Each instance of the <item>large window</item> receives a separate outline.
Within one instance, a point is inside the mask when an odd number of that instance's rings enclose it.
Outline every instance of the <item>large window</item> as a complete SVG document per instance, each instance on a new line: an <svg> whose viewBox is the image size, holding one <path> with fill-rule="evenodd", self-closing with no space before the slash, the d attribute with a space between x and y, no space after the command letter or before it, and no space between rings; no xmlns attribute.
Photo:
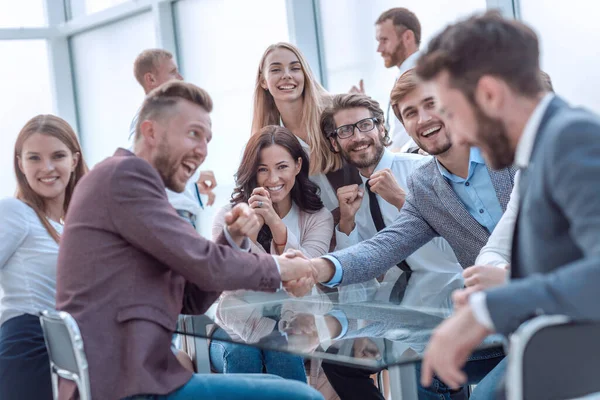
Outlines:
<svg viewBox="0 0 600 400"><path fill-rule="evenodd" d="M226 0L183 0L175 3L175 13L177 24L177 34L181 63L181 69L185 79L206 89L213 99L214 109L212 114L213 138L209 146L209 154L206 161L200 168L214 170L218 181L216 206L201 214L204 234L209 238L211 215L219 207L227 203L233 188L233 176L238 167L242 151L250 135L255 78L260 58L268 45L280 41L288 41L288 33L285 0L258 0L248 1Z"/></svg>
<svg viewBox="0 0 600 400"><path fill-rule="evenodd" d="M47 25L46 16L44 5L45 0L0 0L0 28L36 27L39 27Z"/></svg>
<svg viewBox="0 0 600 400"><path fill-rule="evenodd" d="M105 10L125 2L132 1L130 0L66 0L70 2L70 10L72 18L76 18L85 15ZM54 1L60 1L58 0L51 0Z"/></svg>
<svg viewBox="0 0 600 400"><path fill-rule="evenodd" d="M433 35L448 24L458 19L486 9L486 0L407 0L400 2L393 0L326 0L320 2L326 64L327 68L328 89L333 93L346 92L363 78L366 92L380 102L383 108L388 104L389 95L398 72L397 68L386 69L380 56L377 52L377 43L375 39L375 22L381 13L391 8L401 6L410 9L419 18L422 28L421 47L425 47Z"/></svg>
<svg viewBox="0 0 600 400"><path fill-rule="evenodd" d="M133 76L133 64L136 57L142 50L155 47L155 40L152 15L147 13L72 37L71 45L74 62L74 70L78 108L79 122L84 152L89 164L92 165L113 154L117 147L126 147L130 123L142 102L144 97L144 91Z"/></svg>
<svg viewBox="0 0 600 400"><path fill-rule="evenodd" d="M576 105L582 105L600 113L600 93L596 85L598 71L600 66L595 51L595 44L600 41L600 31L596 26L596 12L599 8L596 3L585 0L571 0L566 3L561 0L520 0L522 20L535 29L541 42L541 67L550 75L557 93Z"/></svg>
<svg viewBox="0 0 600 400"><path fill-rule="evenodd" d="M0 54L8 55L0 65L0 76L4 77L0 99L0 172L0 198L14 195L16 184L13 165L15 140L19 132L26 122L35 115L52 113L53 109L49 73L49 66L46 42L42 40L34 41L0 41Z"/></svg>

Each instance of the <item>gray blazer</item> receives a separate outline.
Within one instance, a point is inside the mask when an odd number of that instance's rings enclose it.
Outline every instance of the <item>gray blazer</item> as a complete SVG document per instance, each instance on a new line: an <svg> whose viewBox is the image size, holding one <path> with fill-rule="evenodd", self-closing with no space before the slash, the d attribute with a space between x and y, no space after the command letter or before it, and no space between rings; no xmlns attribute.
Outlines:
<svg viewBox="0 0 600 400"><path fill-rule="evenodd" d="M478 253L488 240L490 233L475 220L464 206L445 178L441 175L434 158L414 171L407 181L408 193L404 206L394 224L381 231L372 238L356 245L330 254L341 262L343 272L342 285L361 282L377 277L410 255L434 237L441 236L449 243L463 269L473 265ZM509 168L498 171L490 170L490 177L503 211L505 211L513 186L516 169Z"/></svg>
<svg viewBox="0 0 600 400"><path fill-rule="evenodd" d="M512 275L514 279L521 278L503 287L487 292L487 303L490 314L497 331L506 334L513 332L525 321L539 314L564 314L576 320L600 320L599 294L600 274L600 118L586 110L572 108L560 98L553 98L542 120L534 145L529 167L522 171L519 187L521 196L521 208L513 241Z"/></svg>

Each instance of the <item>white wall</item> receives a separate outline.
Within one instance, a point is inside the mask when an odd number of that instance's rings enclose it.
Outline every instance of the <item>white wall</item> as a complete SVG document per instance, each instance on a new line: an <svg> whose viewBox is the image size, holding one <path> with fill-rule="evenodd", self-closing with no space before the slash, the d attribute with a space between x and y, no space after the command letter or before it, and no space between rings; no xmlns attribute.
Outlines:
<svg viewBox="0 0 600 400"><path fill-rule="evenodd" d="M333 93L346 92L363 77L366 92L381 103L382 107L387 107L389 95L398 72L397 68L385 69L381 55L376 52L377 44L375 37L375 22L381 13L393 7L405 7L415 13L421 24L422 30L421 48L425 46L433 35L450 23L479 11L484 11L486 7L486 0L405 0L401 2L394 0L324 0L320 2L328 83L328 89Z"/></svg>
<svg viewBox="0 0 600 400"><path fill-rule="evenodd" d="M16 187L15 175L13 166L15 141L23 125L35 115L53 113L53 107L50 83L47 47L45 40L31 40L29 41L0 41L0 54L9 55L4 57L0 65L0 74L2 78L2 93L0 100L0 198L14 195Z"/></svg>
<svg viewBox="0 0 600 400"><path fill-rule="evenodd" d="M250 135L255 78L261 55L269 44L289 39L285 0L256 0L250 1L228 0L183 0L175 3L175 9L180 65L185 80L198 85L208 91L214 101L214 109L211 116L213 125L213 138L209 146L208 157L200 169L211 169L215 172L218 183L216 205L200 215L202 230L206 237L210 237L212 217L217 209L229 202L234 185L234 174L237 170L243 149Z"/></svg>
<svg viewBox="0 0 600 400"><path fill-rule="evenodd" d="M597 17L600 12L600 3L588 0L570 0L566 2L562 0L520 0L522 20L534 28L538 34L541 44L541 66L551 77L556 92L575 105L582 105L600 114L600 92L598 82L598 73L600 69L600 59L597 52L597 45L600 41L600 30L597 25Z"/></svg>
<svg viewBox="0 0 600 400"><path fill-rule="evenodd" d="M133 74L133 63L138 54L143 50L155 46L153 19L149 12L113 24L74 36L71 40L80 130L84 154L89 165L91 166L113 154L117 147L126 147L130 123L144 99L144 93Z"/></svg>

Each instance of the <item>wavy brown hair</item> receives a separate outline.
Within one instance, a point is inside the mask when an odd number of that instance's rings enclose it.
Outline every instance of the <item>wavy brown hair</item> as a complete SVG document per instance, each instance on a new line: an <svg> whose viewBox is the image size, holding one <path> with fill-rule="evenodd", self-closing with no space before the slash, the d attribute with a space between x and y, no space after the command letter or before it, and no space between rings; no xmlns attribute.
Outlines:
<svg viewBox="0 0 600 400"><path fill-rule="evenodd" d="M244 151L240 165L236 174L236 187L233 192L231 200L232 206L243 202L247 203L257 185L257 174L262 150L274 145L278 145L286 149L295 161L300 158L302 162L300 172L296 175L294 185L290 193L292 200L300 210L311 213L321 210L324 206L321 200L319 187L309 179L309 159L296 137L285 127L270 125L260 130L260 132L252 136L249 140ZM269 252L272 234L266 223L260 230L257 241Z"/></svg>
<svg viewBox="0 0 600 400"><path fill-rule="evenodd" d="M46 217L46 210L44 198L35 192L29 184L24 174L19 167L19 158L22 152L24 142L34 134L38 133L56 138L66 145L73 155L79 152L79 160L71 176L66 189L63 210L65 216L67 211L76 185L83 176L88 171L77 136L71 127L65 120L53 115L38 115L29 120L22 129L17 138L14 151L14 167L17 183L17 188L15 197L30 206L35 212L43 225L53 239L58 243L60 236L56 230L50 223Z"/></svg>

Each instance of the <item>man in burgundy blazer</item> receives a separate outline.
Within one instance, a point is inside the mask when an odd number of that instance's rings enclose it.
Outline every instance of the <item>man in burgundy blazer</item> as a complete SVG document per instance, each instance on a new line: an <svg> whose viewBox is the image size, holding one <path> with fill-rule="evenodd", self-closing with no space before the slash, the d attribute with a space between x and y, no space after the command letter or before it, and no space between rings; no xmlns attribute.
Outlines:
<svg viewBox="0 0 600 400"><path fill-rule="evenodd" d="M120 399L136 395L196 394L208 398L223 396L223 391L209 387L210 375L194 375L202 384L195 383L191 373L182 367L171 350L171 339L179 313L196 314L205 312L224 290L244 289L270 291L278 290L284 281L295 280L297 285L307 284L313 277L307 262L293 264L295 260L240 251L235 243L248 244L240 237L252 228L256 218L249 208L234 210L228 217L228 228L217 244L200 237L191 225L179 216L166 199L165 186L179 192L194 171L204 160L211 135L209 114L213 104L206 92L188 83L169 82L149 94L142 107L136 138L135 154L122 149L96 166L79 184L72 198L60 246L57 275L57 309L69 312L79 324L89 365L92 395L94 399ZM319 394L306 385L275 379L262 379L258 398L269 398L269 394L291 398L320 398ZM60 386L60 398L77 398L76 388L63 380ZM236 398L235 383L247 378L231 376L225 398ZM283 392L275 384L287 386ZM245 393L243 398L253 398L251 393ZM243 384L239 389L248 390Z"/></svg>

